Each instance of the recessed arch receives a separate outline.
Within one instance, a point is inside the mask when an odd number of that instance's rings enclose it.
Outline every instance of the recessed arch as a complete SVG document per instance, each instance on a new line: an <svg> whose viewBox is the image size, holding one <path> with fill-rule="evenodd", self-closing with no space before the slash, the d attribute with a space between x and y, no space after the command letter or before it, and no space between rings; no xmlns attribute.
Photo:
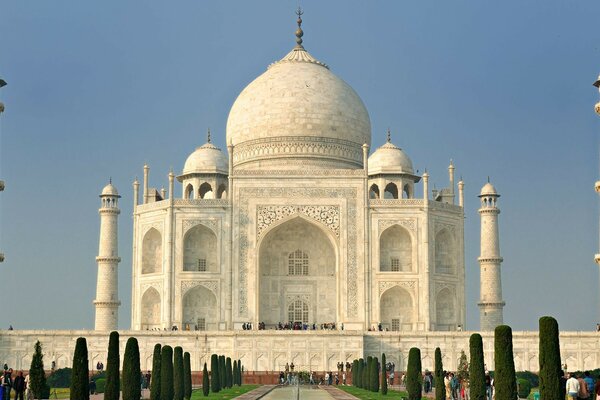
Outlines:
<svg viewBox="0 0 600 400"><path fill-rule="evenodd" d="M396 224L389 227L382 232L379 243L380 265L380 271L385 272L413 272L413 266L412 239L408 230Z"/></svg>
<svg viewBox="0 0 600 400"><path fill-rule="evenodd" d="M203 182L200 186L198 190L198 195L200 199L211 199L215 198L212 186L207 182Z"/></svg>
<svg viewBox="0 0 600 400"><path fill-rule="evenodd" d="M404 185L403 190L402 197L405 199L409 199L413 198L412 189L410 185L408 183Z"/></svg>
<svg viewBox="0 0 600 400"><path fill-rule="evenodd" d="M257 300L258 320L272 326L282 322L288 322L289 314L288 306L292 300L302 296L301 300L308 306L309 323L331 323L337 321L337 247L328 229L311 220L298 215L285 220L268 230L257 243L258 253ZM290 254L301 254L293 259L303 261L305 256L308 261L306 268L308 274L290 274ZM299 269L304 272L304 266Z"/></svg>
<svg viewBox="0 0 600 400"><path fill-rule="evenodd" d="M380 197L380 192L379 188L377 184L373 184L370 186L369 193L369 198L372 199L379 199Z"/></svg>
<svg viewBox="0 0 600 400"><path fill-rule="evenodd" d="M191 183L186 186L184 197L186 199L194 199L194 189Z"/></svg>
<svg viewBox="0 0 600 400"><path fill-rule="evenodd" d="M183 248L183 271L206 272L219 272L217 252L218 254L217 241L217 235L210 229L203 225L199 224L188 230L184 235Z"/></svg>
<svg viewBox="0 0 600 400"><path fill-rule="evenodd" d="M454 237L446 228L444 228L438 232L435 237L435 269L437 273L450 274L456 274L456 249Z"/></svg>
<svg viewBox="0 0 600 400"><path fill-rule="evenodd" d="M396 184L392 182L391 182L386 185L384 193L384 199L398 199L399 192Z"/></svg>
<svg viewBox="0 0 600 400"><path fill-rule="evenodd" d="M196 330L217 330L218 326L218 308L217 299L214 293L204 286L196 286L185 293L183 297L182 317L183 329Z"/></svg>
<svg viewBox="0 0 600 400"><path fill-rule="evenodd" d="M225 184L221 184L218 188L217 193L217 198L220 199L226 199L227 197L227 189Z"/></svg>
<svg viewBox="0 0 600 400"><path fill-rule="evenodd" d="M413 298L409 292L403 288L397 285L388 289L381 295L380 302L380 321L385 329L396 331L408 331L413 330L414 316Z"/></svg>
<svg viewBox="0 0 600 400"><path fill-rule="evenodd" d="M141 330L149 330L161 328L161 296L155 288L151 287L144 292L141 301Z"/></svg>
<svg viewBox="0 0 600 400"><path fill-rule="evenodd" d="M142 241L142 274L158 273L162 271L162 236L156 228L151 228L146 233Z"/></svg>
<svg viewBox="0 0 600 400"><path fill-rule="evenodd" d="M437 330L454 330L457 324L456 302L453 292L448 288L443 288L437 293L435 302L436 308L436 326Z"/></svg>

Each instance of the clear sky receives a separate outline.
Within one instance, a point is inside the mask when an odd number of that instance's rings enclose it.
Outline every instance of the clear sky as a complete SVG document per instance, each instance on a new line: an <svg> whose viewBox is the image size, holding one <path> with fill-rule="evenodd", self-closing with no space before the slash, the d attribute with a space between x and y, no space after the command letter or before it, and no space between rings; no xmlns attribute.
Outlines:
<svg viewBox="0 0 600 400"><path fill-rule="evenodd" d="M328 1L304 0L304 47L357 90L371 113L373 146L382 145L388 125L395 143L405 149L421 173L426 167L438 189L447 185L447 166L451 157L466 183L466 262L467 328L478 329L479 267L479 223L477 194L489 175L500 193L500 223L505 322L519 330L536 330L539 315L555 315L564 330L593 330L598 317L598 268L592 260L598 249L598 198L592 187L598 176L598 139L600 120L592 110L599 96L592 84L600 70L597 1ZM110 176L122 195L120 223L120 328L130 327L132 180L142 176L143 163L150 164L151 186L166 186L170 166L178 175L188 154L205 141L206 128L211 127L215 144L223 148L228 110L240 91L272 62L282 57L294 46L296 0L129 2L107 0L100 2L62 1L3 1L0 16L0 76L10 84L0 91L6 110L0 118L0 175L8 187L0 196L0 248L7 256L0 268L0 328L93 328L100 193Z"/></svg>

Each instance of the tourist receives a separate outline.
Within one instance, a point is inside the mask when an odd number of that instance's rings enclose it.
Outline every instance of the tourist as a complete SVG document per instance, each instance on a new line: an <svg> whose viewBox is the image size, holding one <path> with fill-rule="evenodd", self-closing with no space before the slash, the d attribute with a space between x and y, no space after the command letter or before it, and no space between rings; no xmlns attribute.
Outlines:
<svg viewBox="0 0 600 400"><path fill-rule="evenodd" d="M568 378L566 382L566 391L568 395L570 400L576 400L578 396L580 385L578 381L573 375L574 374L568 374Z"/></svg>
<svg viewBox="0 0 600 400"><path fill-rule="evenodd" d="M313 385L315 384L314 379L313 371L310 371L309 378L309 382L312 386Z"/></svg>
<svg viewBox="0 0 600 400"><path fill-rule="evenodd" d="M3 379L2 387L4 388L5 396L6 400L10 400L10 395L13 383L12 376L12 371L13 373L12 367L4 372Z"/></svg>
<svg viewBox="0 0 600 400"><path fill-rule="evenodd" d="M458 400L458 396L460 384L457 376L452 373L451 374L451 378L450 385L452 393L452 399L454 400Z"/></svg>
<svg viewBox="0 0 600 400"><path fill-rule="evenodd" d="M429 371L427 370L426 369L425 374L423 379L423 383L424 391L426 394L430 392L431 390L431 375Z"/></svg>
<svg viewBox="0 0 600 400"><path fill-rule="evenodd" d="M585 371L584 376L584 380L587 386L589 397L592 397L592 395L594 392L595 383L593 378L591 376L590 371Z"/></svg>
<svg viewBox="0 0 600 400"><path fill-rule="evenodd" d="M450 373L445 373L444 378L444 383L446 398L447 400L451 400L452 399L451 394L451 378Z"/></svg>
<svg viewBox="0 0 600 400"><path fill-rule="evenodd" d="M342 383L345 387L346 383L346 372L343 372L342 375Z"/></svg>
<svg viewBox="0 0 600 400"><path fill-rule="evenodd" d="M96 394L96 383L94 379L95 378L92 378L89 383L89 389L90 395L92 395Z"/></svg>
<svg viewBox="0 0 600 400"><path fill-rule="evenodd" d="M23 372L19 371L17 376L16 376L14 380L13 385L15 392L15 400L24 400L25 384L25 379L23 376Z"/></svg>
<svg viewBox="0 0 600 400"><path fill-rule="evenodd" d="M593 393L595 397L595 399L598 399L600 396L600 380L599 378L596 382Z"/></svg>
<svg viewBox="0 0 600 400"><path fill-rule="evenodd" d="M339 384L339 376L337 372L335 374L335 385L338 386Z"/></svg>
<svg viewBox="0 0 600 400"><path fill-rule="evenodd" d="M461 398L464 400L468 400L470 396L469 385L469 380L465 378L461 383Z"/></svg>
<svg viewBox="0 0 600 400"><path fill-rule="evenodd" d="M326 371L325 378L326 385L329 385L329 373L327 372Z"/></svg>
<svg viewBox="0 0 600 400"><path fill-rule="evenodd" d="M587 400L589 397L588 387L581 374L577 374L577 380L579 384L578 398L581 400Z"/></svg>
<svg viewBox="0 0 600 400"><path fill-rule="evenodd" d="M492 400L493 389L492 386L492 379L489 373L490 372L486 370L485 373L485 382L486 390L487 400Z"/></svg>

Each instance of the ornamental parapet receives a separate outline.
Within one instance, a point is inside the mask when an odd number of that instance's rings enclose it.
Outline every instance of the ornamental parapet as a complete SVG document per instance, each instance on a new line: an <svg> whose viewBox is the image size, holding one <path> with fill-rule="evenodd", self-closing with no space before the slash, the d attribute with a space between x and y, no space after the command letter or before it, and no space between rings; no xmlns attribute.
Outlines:
<svg viewBox="0 0 600 400"><path fill-rule="evenodd" d="M369 206L384 207L399 207L414 206L421 207L425 204L423 199L369 199Z"/></svg>
<svg viewBox="0 0 600 400"><path fill-rule="evenodd" d="M117 256L118 257L111 257L101 256L97 256L96 258L96 262L100 263L104 262L105 263L119 263L121 262L121 258Z"/></svg>
<svg viewBox="0 0 600 400"><path fill-rule="evenodd" d="M100 214L113 214L118 215L120 214L120 210L117 208L100 208L99 211Z"/></svg>
<svg viewBox="0 0 600 400"><path fill-rule="evenodd" d="M478 259L479 263L486 264L496 264L504 262L502 257L479 257Z"/></svg>
<svg viewBox="0 0 600 400"><path fill-rule="evenodd" d="M503 307L507 304L503 301L499 301L501 302L480 302L479 301L478 306L487 307Z"/></svg>
<svg viewBox="0 0 600 400"><path fill-rule="evenodd" d="M304 168L306 169L282 170L244 170L238 169L234 170L232 177L253 177L278 178L281 176L291 177L298 176L296 177L316 176L339 177L343 178L348 177L364 177L365 173L364 169L342 169L324 168L320 169Z"/></svg>
<svg viewBox="0 0 600 400"><path fill-rule="evenodd" d="M93 304L96 305L103 307L117 307L121 305L121 302L119 301L109 301L95 300L94 299Z"/></svg>
<svg viewBox="0 0 600 400"><path fill-rule="evenodd" d="M496 208L480 208L478 211L480 215L488 214L492 215L496 215L500 214L500 209Z"/></svg>
<svg viewBox="0 0 600 400"><path fill-rule="evenodd" d="M595 254L595 255L594 259L595 263L600 265L600 254Z"/></svg>
<svg viewBox="0 0 600 400"><path fill-rule="evenodd" d="M229 208L229 203L228 199L174 199L173 203L174 206L187 207L218 208ZM150 211L167 209L171 203L168 199L151 203L142 204L136 205L135 213L142 213Z"/></svg>

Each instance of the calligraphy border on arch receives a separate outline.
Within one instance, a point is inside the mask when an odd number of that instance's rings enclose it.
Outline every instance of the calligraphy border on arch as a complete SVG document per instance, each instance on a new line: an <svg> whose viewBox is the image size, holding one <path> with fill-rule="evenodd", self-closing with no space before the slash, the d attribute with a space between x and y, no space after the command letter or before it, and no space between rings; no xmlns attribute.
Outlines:
<svg viewBox="0 0 600 400"><path fill-rule="evenodd" d="M416 233L417 223L416 218L406 218L402 219L383 219L379 220L379 234L389 227L394 225L398 225L406 228L413 233Z"/></svg>
<svg viewBox="0 0 600 400"><path fill-rule="evenodd" d="M340 210L339 206L331 205L261 205L257 207L256 227L257 229L257 240L261 237L268 227L274 223L293 215L302 215L310 218L326 227L339 239L340 233Z"/></svg>
<svg viewBox="0 0 600 400"><path fill-rule="evenodd" d="M214 280L207 281L197 280L186 280L181 282L181 298L190 290L196 287L201 286L206 288L212 292L218 298L219 294L218 293L218 285L219 287L218 281Z"/></svg>
<svg viewBox="0 0 600 400"><path fill-rule="evenodd" d="M416 281L412 280L410 281L389 281L379 282L379 296L381 297L382 294L387 290L396 286L402 287L410 291L410 292L414 292L414 291L416 287Z"/></svg>
<svg viewBox="0 0 600 400"><path fill-rule="evenodd" d="M184 237L187 231L196 226L200 225L204 226L208 228L219 238L218 229L218 225L219 221L212 219L185 219L182 223L182 233Z"/></svg>
<svg viewBox="0 0 600 400"><path fill-rule="evenodd" d="M358 313L358 297L357 293L358 283L358 271L356 250L357 246L357 188L345 188L333 189L321 188L278 187L274 188L241 188L239 194L240 201L239 216L239 286L240 286L238 311L240 316L247 316L248 310L248 249L250 241L248 237L248 225L250 224L249 199L264 198L322 198L343 199L347 200L347 274L347 313L350 318L356 317Z"/></svg>

